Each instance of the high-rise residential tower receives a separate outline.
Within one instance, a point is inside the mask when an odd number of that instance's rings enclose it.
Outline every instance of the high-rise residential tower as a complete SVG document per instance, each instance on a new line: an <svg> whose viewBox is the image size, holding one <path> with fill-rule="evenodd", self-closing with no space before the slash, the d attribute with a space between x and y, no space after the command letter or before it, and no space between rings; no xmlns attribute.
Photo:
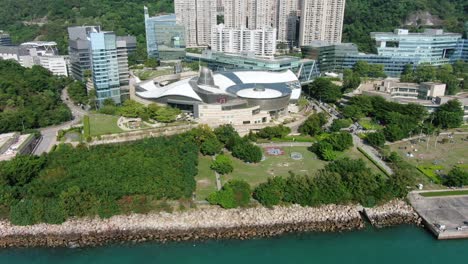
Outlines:
<svg viewBox="0 0 468 264"><path fill-rule="evenodd" d="M297 46L297 41L298 37L296 33L296 29L299 24L298 20L300 16L300 5L298 0L278 0L277 25L278 36L277 37L278 41L285 43L289 43L292 46Z"/></svg>
<svg viewBox="0 0 468 264"><path fill-rule="evenodd" d="M249 53L263 57L273 57L276 52L276 28L267 27L260 29L254 29L252 30L243 28L237 29L224 27L223 23L214 27L212 31L212 40L211 47L213 51L218 52L232 53L236 54L243 53Z"/></svg>
<svg viewBox="0 0 468 264"><path fill-rule="evenodd" d="M276 27L277 11L277 0L224 0L225 7L224 8L224 19L226 27L234 28L238 29L242 28L255 29L259 29L269 27Z"/></svg>
<svg viewBox="0 0 468 264"><path fill-rule="evenodd" d="M344 13L345 7L345 0L303 0L301 8L300 35L300 45L307 45L316 40L326 41L332 43L341 43Z"/></svg>
<svg viewBox="0 0 468 264"><path fill-rule="evenodd" d="M185 38L187 47L206 46L210 44L211 40L211 30L217 23L217 0L175 0L174 3L177 24L185 26Z"/></svg>
<svg viewBox="0 0 468 264"><path fill-rule="evenodd" d="M226 27L233 28L247 28L247 8L248 0L224 0L224 23Z"/></svg>

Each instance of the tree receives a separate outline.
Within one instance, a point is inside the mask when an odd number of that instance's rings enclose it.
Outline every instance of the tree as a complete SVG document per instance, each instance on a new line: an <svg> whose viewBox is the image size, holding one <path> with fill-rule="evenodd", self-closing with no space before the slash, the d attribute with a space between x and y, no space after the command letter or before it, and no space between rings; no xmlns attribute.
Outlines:
<svg viewBox="0 0 468 264"><path fill-rule="evenodd" d="M268 178L267 182L261 184L254 189L253 197L263 205L263 206L270 207L277 205L283 200L284 196L284 190L286 182L282 177L276 177L272 178Z"/></svg>
<svg viewBox="0 0 468 264"><path fill-rule="evenodd" d="M406 64L400 78L401 83L402 82L414 82L415 77L414 76L414 66L411 64Z"/></svg>
<svg viewBox="0 0 468 264"><path fill-rule="evenodd" d="M458 166L454 166L450 171L447 176L443 179L443 184L447 186L460 187L464 185L468 185L468 171L467 171L462 168Z"/></svg>
<svg viewBox="0 0 468 264"><path fill-rule="evenodd" d="M348 105L343 108L342 113L345 118L349 118L353 120L358 120L363 117L364 117L364 115L360 107L355 105Z"/></svg>
<svg viewBox="0 0 468 264"><path fill-rule="evenodd" d="M421 64L416 68L415 75L415 79L418 83L432 81L436 79L436 72L434 67L429 64Z"/></svg>
<svg viewBox="0 0 468 264"><path fill-rule="evenodd" d="M210 167L212 169L218 173L223 175L226 174L231 173L234 169L232 161L228 156L221 154L219 155L217 155L215 159L212 163Z"/></svg>
<svg viewBox="0 0 468 264"><path fill-rule="evenodd" d="M251 192L250 186L247 182L240 180L231 180L223 186L221 190L211 194L207 199L211 204L217 204L226 209L240 207L244 207L248 206L250 202Z"/></svg>
<svg viewBox="0 0 468 264"><path fill-rule="evenodd" d="M346 132L339 132L335 133L332 133L325 141L330 144L335 151L341 151L341 152L352 147L353 145L353 140L351 134Z"/></svg>
<svg viewBox="0 0 468 264"><path fill-rule="evenodd" d="M201 145L200 150L200 152L204 155L209 155L211 156L220 153L223 147L223 145L214 135L205 139Z"/></svg>
<svg viewBox="0 0 468 264"><path fill-rule="evenodd" d="M333 149L333 147L329 142L325 141L319 141L312 146L312 150L318 155L320 159L327 161L331 161L336 159L337 157L337 155Z"/></svg>
<svg viewBox="0 0 468 264"><path fill-rule="evenodd" d="M216 136L220 142L226 145L230 139L234 138L235 137L239 137L238 133L237 132L232 125L228 124L224 124L214 129L214 132Z"/></svg>
<svg viewBox="0 0 468 264"><path fill-rule="evenodd" d="M274 138L283 138L289 134L290 132L291 134L291 130L290 128L283 125L280 125L276 126L269 126L264 128L257 132L257 136L261 138L268 139L270 140Z"/></svg>
<svg viewBox="0 0 468 264"><path fill-rule="evenodd" d="M6 184L10 186L23 186L31 182L35 178L37 177L44 166L46 161L44 157L31 156L27 156L19 155L10 161L6 162L0 162L0 184Z"/></svg>
<svg viewBox="0 0 468 264"><path fill-rule="evenodd" d="M341 88L337 85L333 84L331 80L328 78L321 77L316 79L312 83L307 86L308 94L318 100L329 103L334 103L338 101L342 96Z"/></svg>
<svg viewBox="0 0 468 264"><path fill-rule="evenodd" d="M384 133L380 132L373 132L375 133L371 133L367 134L366 139L367 143L375 147L383 147L385 143L385 137Z"/></svg>
<svg viewBox="0 0 468 264"><path fill-rule="evenodd" d="M344 128L348 128L354 122L350 119L334 119L329 129L332 132L337 132Z"/></svg>
<svg viewBox="0 0 468 264"><path fill-rule="evenodd" d="M161 107L156 111L152 117L154 119L158 121L159 122L166 123L170 123L176 121L178 115L180 115L181 111L180 109L174 108L167 106L165 107Z"/></svg>
<svg viewBox="0 0 468 264"><path fill-rule="evenodd" d="M245 162L253 163L257 163L261 161L263 154L262 149L259 147L251 143L247 140L242 139L240 142L235 144L232 150L232 154L233 156L242 160Z"/></svg>
<svg viewBox="0 0 468 264"><path fill-rule="evenodd" d="M434 115L434 124L445 129L450 128L456 128L462 126L463 121L464 112L460 101L456 100L450 100L446 103L441 105L436 111Z"/></svg>
<svg viewBox="0 0 468 264"><path fill-rule="evenodd" d="M357 88L358 88L361 83L361 79L359 75L354 73L351 69L345 69L343 73L343 91L353 90Z"/></svg>
<svg viewBox="0 0 468 264"><path fill-rule="evenodd" d="M299 132L302 134L306 134L311 136L315 136L323 131L322 126L326 124L328 119L326 115L323 113L317 113L319 114L314 114L310 116L309 117L299 128Z"/></svg>
<svg viewBox="0 0 468 264"><path fill-rule="evenodd" d="M338 173L326 171L327 170L319 171L314 179L318 191L318 195L320 203L327 204L336 204L345 203L349 201L352 197L344 184L341 179L341 177Z"/></svg>

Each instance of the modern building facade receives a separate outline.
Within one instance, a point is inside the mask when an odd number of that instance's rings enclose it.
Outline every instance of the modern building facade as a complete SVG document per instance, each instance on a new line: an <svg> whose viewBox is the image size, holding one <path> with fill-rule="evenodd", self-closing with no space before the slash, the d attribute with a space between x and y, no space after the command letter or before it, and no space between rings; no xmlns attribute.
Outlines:
<svg viewBox="0 0 468 264"><path fill-rule="evenodd" d="M300 46L308 45L314 41L318 40L333 43L341 43L345 4L345 0L303 0L301 7L301 16L299 38Z"/></svg>
<svg viewBox="0 0 468 264"><path fill-rule="evenodd" d="M176 19L177 24L185 27L185 39L187 47L208 46L211 42L211 30L217 23L217 0L175 0L174 3Z"/></svg>
<svg viewBox="0 0 468 264"><path fill-rule="evenodd" d="M275 28L277 23L277 11L278 5L277 0L224 0L224 23L227 27L239 29L243 28L254 29L259 29L267 27L271 27Z"/></svg>
<svg viewBox="0 0 468 264"><path fill-rule="evenodd" d="M306 84L312 82L319 74L318 68L315 60L303 59L296 57L290 57L286 56L271 58L259 58L254 56L238 55L206 51L200 54L187 53L186 60L190 62L198 62L207 65L207 67L216 72L220 71L249 70L280 72L287 70L291 70L298 78L302 84Z"/></svg>
<svg viewBox="0 0 468 264"><path fill-rule="evenodd" d="M273 57L276 52L276 29L272 28L267 28L251 30L242 28L240 29L226 28L223 23L214 27L212 31L211 44L212 51L219 52L238 54L245 52L253 54L262 57Z"/></svg>
<svg viewBox="0 0 468 264"><path fill-rule="evenodd" d="M267 123L273 118L287 112L289 104L298 100L301 93L301 85L295 74L288 70L280 72L256 71L231 71L214 73L207 68L201 68L199 76L175 82L165 86L161 87L153 81L143 82L137 85L137 96L163 104L170 105L192 113L199 122L214 125L229 123L234 125Z"/></svg>
<svg viewBox="0 0 468 264"><path fill-rule="evenodd" d="M431 29L421 33L410 33L406 30L397 29L394 33L371 33L372 38L376 40L378 54L369 54L359 53L355 45L350 43L332 44L325 42L313 42L309 45L300 47L305 57L312 59L317 60L321 72L328 72L333 71L340 72L344 69L353 67L359 61L365 61L371 64L380 64L384 66L384 70L387 75L392 77L396 77L400 76L406 65L410 64L416 67L422 63L438 66L453 63L458 60L462 60L467 61L467 40L462 39L461 34L451 33L445 33L441 30L435 30Z"/></svg>
<svg viewBox="0 0 468 264"><path fill-rule="evenodd" d="M174 60L180 60L184 58L186 45L185 36L185 27L176 23L176 14L171 14L154 17L148 17L148 11L145 6L145 24L146 30L147 52L149 58L154 58L161 61Z"/></svg>
<svg viewBox="0 0 468 264"><path fill-rule="evenodd" d="M377 55L385 57L411 57L419 60L419 63L426 63L437 66L440 65L447 64L455 54L462 34L444 32L442 29L427 29L422 33L411 33L406 29L396 29L393 33L385 32L371 32L371 38L375 40L377 45Z"/></svg>
<svg viewBox="0 0 468 264"><path fill-rule="evenodd" d="M96 90L96 95L99 105L102 106L104 100L110 98L117 104L121 104L120 90L119 69L119 65L117 55L117 42L115 33L111 32L92 32L90 35L90 45L92 77L94 89Z"/></svg>
<svg viewBox="0 0 468 264"><path fill-rule="evenodd" d="M277 21L277 38L279 42L291 44L289 46L297 46L298 43L297 28L299 24L300 12L300 6L298 0L278 0L278 4Z"/></svg>
<svg viewBox="0 0 468 264"><path fill-rule="evenodd" d="M69 46L68 50L69 52L70 66L70 73L72 78L80 81L85 82L88 76L86 75L91 73L91 60L90 47L89 34L93 32L101 32L100 26L79 26L75 27L68 27L69 42Z"/></svg>
<svg viewBox="0 0 468 264"><path fill-rule="evenodd" d="M0 46L11 46L12 44L11 38L9 34L1 30L0 31Z"/></svg>

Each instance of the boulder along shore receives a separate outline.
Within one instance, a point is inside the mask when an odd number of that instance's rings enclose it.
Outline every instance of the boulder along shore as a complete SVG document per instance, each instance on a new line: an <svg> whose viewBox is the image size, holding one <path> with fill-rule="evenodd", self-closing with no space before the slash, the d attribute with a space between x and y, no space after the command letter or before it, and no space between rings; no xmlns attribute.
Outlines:
<svg viewBox="0 0 468 264"><path fill-rule="evenodd" d="M364 228L364 222L359 213L360 206L354 205L327 205L319 207L302 207L298 205L293 205L288 207L278 206L271 209L260 207L241 209L232 209L228 210L215 207L204 209L198 209L184 212L120 215L105 219L93 218L71 219L59 225L45 224L39 224L28 226L16 226L6 221L0 221L0 247L4 248L15 247L76 247L97 246L109 243L156 241L160 242L217 239L244 239L275 236L290 232L336 232ZM394 203L385 209L397 210L395 206L401 203ZM401 224L394 220L392 224Z"/></svg>
<svg viewBox="0 0 468 264"><path fill-rule="evenodd" d="M419 226L422 225L422 220L413 207L404 201L400 200L393 200L383 205L372 208L365 208L364 211L365 214L370 221L372 225L379 228L382 227L392 226L402 224L414 224Z"/></svg>

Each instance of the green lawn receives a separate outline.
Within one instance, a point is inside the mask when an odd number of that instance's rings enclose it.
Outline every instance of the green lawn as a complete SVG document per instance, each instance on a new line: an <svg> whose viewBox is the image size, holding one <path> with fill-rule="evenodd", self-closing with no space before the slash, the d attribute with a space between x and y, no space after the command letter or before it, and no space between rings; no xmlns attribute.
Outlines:
<svg viewBox="0 0 468 264"><path fill-rule="evenodd" d="M266 155L266 159L257 164L247 164L240 160L235 158L228 154L233 159L234 167L234 171L227 175L222 176L222 184L231 179L243 179L250 183L253 187L265 181L270 177L279 176L287 177L290 170L296 174L302 174L313 175L318 170L323 168L327 163L316 158L316 155L308 150L307 147L283 147L285 154L281 156L272 156ZM291 159L289 154L292 152L298 152L303 155L303 159L298 161Z"/></svg>
<svg viewBox="0 0 468 264"><path fill-rule="evenodd" d="M100 114L93 114L89 116L90 126L90 135L93 136L97 136L101 135L119 133L124 132L123 130L119 128L117 124L119 117L117 116L106 115Z"/></svg>
<svg viewBox="0 0 468 264"><path fill-rule="evenodd" d="M205 200L208 195L217 190L216 185L216 180L214 171L211 170L210 167L212 160L211 156L204 156L200 155L199 159L198 172L197 176L195 177L196 183L196 196L197 200Z"/></svg>
<svg viewBox="0 0 468 264"><path fill-rule="evenodd" d="M445 196L462 195L468 195L468 190L459 190L457 191L448 191L430 192L420 193L421 196L426 197L438 197Z"/></svg>
<svg viewBox="0 0 468 264"><path fill-rule="evenodd" d="M143 70L136 70L134 71L135 73L142 81L152 79L160 76L172 74L173 72L174 71L169 69L157 70L151 70L145 69Z"/></svg>
<svg viewBox="0 0 468 264"><path fill-rule="evenodd" d="M468 162L468 157L467 153L468 145L468 141L464 141L467 135L455 135L452 142L442 143L442 140L448 137L446 135L437 137L439 143L435 144L436 136L427 137L420 141L418 140L413 140L413 142L403 142L390 145L390 149L399 153L402 158L407 161L418 169L419 180L423 183L430 184L429 188L440 188L440 185L437 185L439 178L435 173L435 170L442 170L443 174L447 173L455 166L465 167ZM408 152L412 153L414 157L407 157Z"/></svg>
<svg viewBox="0 0 468 264"><path fill-rule="evenodd" d="M384 127L378 124L370 118L362 118L357 122L366 130L380 130Z"/></svg>
<svg viewBox="0 0 468 264"><path fill-rule="evenodd" d="M225 154L233 160L234 170L232 173L221 176L222 185L233 179L239 179L247 181L253 189L259 184L267 181L268 178L276 176L288 177L290 171L300 175L308 175L313 176L319 170L325 167L327 162L317 159L316 155L308 150L307 147L280 147L286 153L281 156L272 156L266 155L266 160L256 164L248 164L234 157L229 153ZM196 192L197 200L204 200L208 195L216 190L216 181L214 172L210 168L212 158L205 156L199 156L198 174L196 177L197 187ZM362 159L371 170L375 173L382 173L379 169L361 153L355 147L339 154L339 158L348 157L352 159ZM291 159L290 152L298 152L303 155L303 159L298 161Z"/></svg>

